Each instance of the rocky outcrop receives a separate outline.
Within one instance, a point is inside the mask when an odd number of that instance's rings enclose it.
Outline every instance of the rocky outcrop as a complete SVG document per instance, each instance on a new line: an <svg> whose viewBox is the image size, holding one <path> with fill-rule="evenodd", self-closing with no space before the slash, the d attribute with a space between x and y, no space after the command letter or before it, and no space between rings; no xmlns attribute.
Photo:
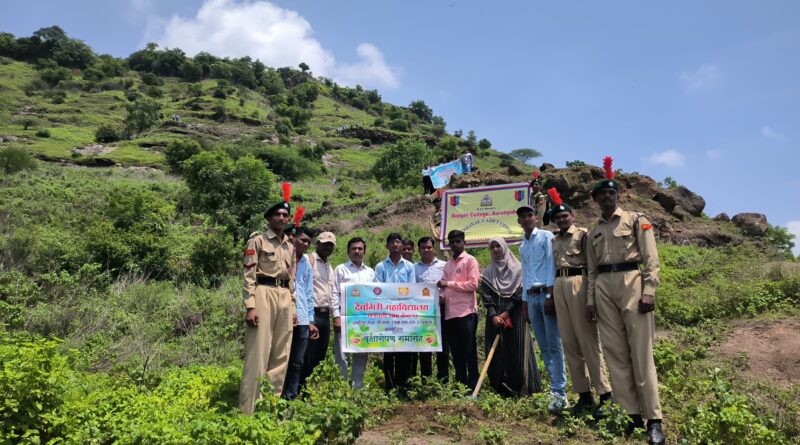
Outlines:
<svg viewBox="0 0 800 445"><path fill-rule="evenodd" d="M679 186L673 189L660 190L652 197L668 212L673 212L676 206L680 206L681 209L693 216L701 216L705 206L705 200L700 196L683 186Z"/></svg>
<svg viewBox="0 0 800 445"><path fill-rule="evenodd" d="M766 216L764 214L754 213L739 213L732 218L731 222L743 232L747 235L760 237L765 235L768 228L768 224Z"/></svg>
<svg viewBox="0 0 800 445"><path fill-rule="evenodd" d="M730 222L730 217L724 212L722 212L714 217L713 220L719 222Z"/></svg>

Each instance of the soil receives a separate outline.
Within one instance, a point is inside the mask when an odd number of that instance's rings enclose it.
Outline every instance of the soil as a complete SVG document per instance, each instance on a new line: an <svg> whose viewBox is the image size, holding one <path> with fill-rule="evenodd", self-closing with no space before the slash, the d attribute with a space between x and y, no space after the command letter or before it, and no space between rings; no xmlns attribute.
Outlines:
<svg viewBox="0 0 800 445"><path fill-rule="evenodd" d="M789 387L800 383L800 319L796 318L789 319L749 321L736 324L730 335L719 347L719 354L724 358L731 360L734 365L741 369L743 375L750 379L769 382L779 387Z"/></svg>

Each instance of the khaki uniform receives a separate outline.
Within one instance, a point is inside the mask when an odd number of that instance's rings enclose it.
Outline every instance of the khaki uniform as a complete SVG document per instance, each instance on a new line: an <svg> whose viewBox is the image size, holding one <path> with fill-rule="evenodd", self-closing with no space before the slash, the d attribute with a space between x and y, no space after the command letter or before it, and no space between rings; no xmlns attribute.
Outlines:
<svg viewBox="0 0 800 445"><path fill-rule="evenodd" d="M611 391L607 376L596 324L589 322L586 318L586 297L588 281L585 272L587 264L585 248L586 244L587 229L571 225L564 235L557 232L553 240L553 249L557 275L554 287L554 297L560 334L572 381L573 390L578 393L590 392L590 377L597 394L605 394ZM569 276L564 273L569 268L585 269L583 274Z"/></svg>
<svg viewBox="0 0 800 445"><path fill-rule="evenodd" d="M639 414L648 419L661 419L662 415L657 385L657 376L653 356L654 320L653 311L642 315L637 309L642 294L654 295L659 282L659 262L655 239L650 221L644 216L617 208L608 222L601 217L593 226L588 235L587 255L588 265L588 305L595 305L604 354L611 374L614 399L630 414ZM639 268L635 270L600 273L599 267L629 262L639 263Z"/></svg>
<svg viewBox="0 0 800 445"><path fill-rule="evenodd" d="M244 258L244 278L243 297L246 308L255 308L259 319L258 327L247 325L245 333L245 352L244 367L239 397L239 406L244 413L252 413L257 399L261 396L259 389L261 382L273 384L275 396L281 394L288 364L293 328L293 315L295 311L294 297L291 291L295 265L294 248L285 235L279 237L271 230L267 230L263 235L256 232L251 235L246 248ZM290 283L290 287L273 286L256 284L259 277L270 277Z"/></svg>
<svg viewBox="0 0 800 445"><path fill-rule="evenodd" d="M531 206L536 209L536 215L538 223L536 227L542 227L542 221L547 210L547 198L543 192L539 191L532 195L531 200Z"/></svg>

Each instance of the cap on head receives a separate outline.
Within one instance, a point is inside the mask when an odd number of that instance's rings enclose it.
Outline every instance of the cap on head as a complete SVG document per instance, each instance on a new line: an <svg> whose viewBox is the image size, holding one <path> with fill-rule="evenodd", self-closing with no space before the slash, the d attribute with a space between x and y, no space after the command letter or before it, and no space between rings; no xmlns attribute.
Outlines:
<svg viewBox="0 0 800 445"><path fill-rule="evenodd" d="M619 185L618 181L614 180L615 174L612 167L613 160L610 156L606 156L603 161L604 179L597 182L593 188L591 193L593 198L597 192L603 189L609 188L619 192Z"/></svg>
<svg viewBox="0 0 800 445"><path fill-rule="evenodd" d="M281 209L286 209L289 214L291 214L291 207L289 203L291 195L291 184L287 182L282 182L282 192L283 202L279 202L274 204L267 209L264 214L264 218L268 218L278 210Z"/></svg>
<svg viewBox="0 0 800 445"><path fill-rule="evenodd" d="M552 207L550 207L544 216L543 221L546 226L550 221L554 220L555 215L562 212L572 212L572 207L565 203L563 201L560 195L555 187L551 187L548 191L548 194Z"/></svg>
<svg viewBox="0 0 800 445"><path fill-rule="evenodd" d="M521 206L516 210L516 212L518 217L521 216L521 213L527 210L529 210L536 214L536 210L533 206L526 204Z"/></svg>
<svg viewBox="0 0 800 445"><path fill-rule="evenodd" d="M320 233L317 239L318 244L319 243L331 243L335 245L336 245L336 236L331 232L323 232L321 233Z"/></svg>

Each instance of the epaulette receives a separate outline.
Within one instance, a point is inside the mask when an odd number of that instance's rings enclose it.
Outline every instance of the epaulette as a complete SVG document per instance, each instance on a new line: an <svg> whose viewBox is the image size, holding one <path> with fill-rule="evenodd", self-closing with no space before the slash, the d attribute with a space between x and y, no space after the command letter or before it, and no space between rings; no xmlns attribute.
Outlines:
<svg viewBox="0 0 800 445"><path fill-rule="evenodd" d="M258 235L262 232L256 231L254 232L253 232L249 235L248 239L252 239L254 237Z"/></svg>

